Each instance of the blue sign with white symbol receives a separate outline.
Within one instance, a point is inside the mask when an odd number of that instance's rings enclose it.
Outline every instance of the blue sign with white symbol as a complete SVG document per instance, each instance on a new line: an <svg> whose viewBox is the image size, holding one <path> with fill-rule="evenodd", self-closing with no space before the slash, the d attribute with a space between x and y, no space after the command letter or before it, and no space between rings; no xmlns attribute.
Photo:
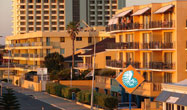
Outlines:
<svg viewBox="0 0 187 110"><path fill-rule="evenodd" d="M122 81L125 86L129 88L133 88L137 86L138 84L138 83L137 79L132 76L134 76L134 72L132 71L127 71L123 74L122 79Z"/></svg>

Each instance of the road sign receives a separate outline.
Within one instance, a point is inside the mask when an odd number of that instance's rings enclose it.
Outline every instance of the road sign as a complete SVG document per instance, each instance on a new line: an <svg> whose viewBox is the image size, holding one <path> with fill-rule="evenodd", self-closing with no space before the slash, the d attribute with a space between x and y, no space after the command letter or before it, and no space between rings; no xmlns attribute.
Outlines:
<svg viewBox="0 0 187 110"><path fill-rule="evenodd" d="M127 92L131 94L144 80L144 78L137 72L135 68L134 69L131 65L129 66L116 78L117 82L121 84L122 86L123 87L124 87Z"/></svg>
<svg viewBox="0 0 187 110"><path fill-rule="evenodd" d="M37 71L37 75L47 75L47 68L38 68Z"/></svg>

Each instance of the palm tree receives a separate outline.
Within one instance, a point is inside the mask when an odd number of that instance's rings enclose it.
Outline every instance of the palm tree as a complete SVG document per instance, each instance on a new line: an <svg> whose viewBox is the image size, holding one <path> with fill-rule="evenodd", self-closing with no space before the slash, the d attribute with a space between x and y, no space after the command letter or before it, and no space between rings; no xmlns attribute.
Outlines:
<svg viewBox="0 0 187 110"><path fill-rule="evenodd" d="M79 24L76 22L70 22L67 26L67 30L72 40L72 52L73 50L72 55L72 69L74 69L74 42L77 35L79 31L79 28L78 30Z"/></svg>

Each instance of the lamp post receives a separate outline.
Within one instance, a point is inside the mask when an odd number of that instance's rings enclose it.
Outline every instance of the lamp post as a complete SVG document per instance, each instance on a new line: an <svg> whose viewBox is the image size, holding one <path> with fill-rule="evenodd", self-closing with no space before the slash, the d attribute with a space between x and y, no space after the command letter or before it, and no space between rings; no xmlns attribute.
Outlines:
<svg viewBox="0 0 187 110"><path fill-rule="evenodd" d="M93 110L93 106L94 92L94 87L95 73L95 63L96 49L96 37L94 34L94 50L93 63L93 67L92 80L92 84L91 97L91 110ZM91 27L83 20L82 20L77 24L78 26L81 22L85 25L91 29L88 30L91 30L93 32L94 31L93 27Z"/></svg>

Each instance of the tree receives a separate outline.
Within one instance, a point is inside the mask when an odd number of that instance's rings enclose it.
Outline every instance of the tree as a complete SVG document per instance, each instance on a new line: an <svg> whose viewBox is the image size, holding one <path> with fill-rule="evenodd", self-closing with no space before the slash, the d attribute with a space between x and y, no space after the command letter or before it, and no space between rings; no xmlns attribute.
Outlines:
<svg viewBox="0 0 187 110"><path fill-rule="evenodd" d="M4 93L1 99L0 105L0 109L3 110L20 110L19 104L20 105L18 102L17 98L14 93L12 89L7 89L7 93Z"/></svg>
<svg viewBox="0 0 187 110"><path fill-rule="evenodd" d="M64 67L64 57L57 52L52 53L48 54L45 58L44 64L47 69L48 67L48 71L51 72L55 70L58 71L62 70Z"/></svg>
<svg viewBox="0 0 187 110"><path fill-rule="evenodd" d="M74 69L74 42L77 35L79 31L78 27L79 27L78 23L74 22L70 22L67 26L67 29L70 36L72 40L72 69Z"/></svg>

